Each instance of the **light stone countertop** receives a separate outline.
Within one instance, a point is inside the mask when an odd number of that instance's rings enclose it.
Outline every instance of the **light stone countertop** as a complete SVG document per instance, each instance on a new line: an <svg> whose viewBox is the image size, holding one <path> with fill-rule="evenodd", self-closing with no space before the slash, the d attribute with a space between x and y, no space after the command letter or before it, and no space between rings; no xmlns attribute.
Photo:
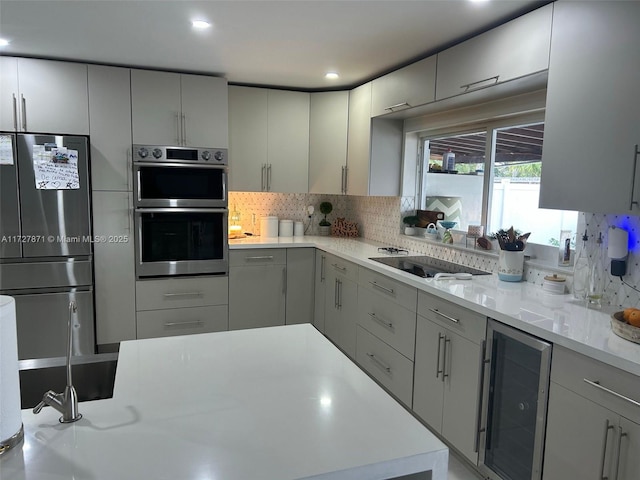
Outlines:
<svg viewBox="0 0 640 480"><path fill-rule="evenodd" d="M470 280L456 280L436 281L415 276L368 259L387 255L377 251L382 244L364 240L315 236L264 238L257 236L229 241L229 249L315 247L415 287L423 291L453 302L508 325L631 373L640 377L640 345L619 337L611 331L610 316L614 309L604 307L600 310L589 309L570 295L556 295L543 291L542 287L526 282L515 283L500 281L496 275L477 276Z"/></svg>
<svg viewBox="0 0 640 480"><path fill-rule="evenodd" d="M83 418L72 424L59 424L59 413L49 406L36 416L29 410L22 411L25 433L25 442L0 456L0 477L4 480L180 480L248 480L329 479L351 480L392 478L432 470L434 480L447 480L448 448L312 326L308 324L130 341L121 344L113 399L83 402L78 406Z"/></svg>

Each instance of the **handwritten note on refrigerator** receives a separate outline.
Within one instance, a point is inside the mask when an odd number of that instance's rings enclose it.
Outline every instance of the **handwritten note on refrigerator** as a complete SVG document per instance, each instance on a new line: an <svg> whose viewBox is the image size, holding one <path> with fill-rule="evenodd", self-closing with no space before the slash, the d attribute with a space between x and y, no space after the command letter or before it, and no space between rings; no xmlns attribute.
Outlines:
<svg viewBox="0 0 640 480"><path fill-rule="evenodd" d="M35 177L35 183L36 189L56 190L73 189L79 189L80 185L78 171L78 151L69 149L45 144L45 145L33 145L33 162Z"/></svg>
<svg viewBox="0 0 640 480"><path fill-rule="evenodd" d="M14 157L12 141L12 135L0 135L0 165L14 165Z"/></svg>

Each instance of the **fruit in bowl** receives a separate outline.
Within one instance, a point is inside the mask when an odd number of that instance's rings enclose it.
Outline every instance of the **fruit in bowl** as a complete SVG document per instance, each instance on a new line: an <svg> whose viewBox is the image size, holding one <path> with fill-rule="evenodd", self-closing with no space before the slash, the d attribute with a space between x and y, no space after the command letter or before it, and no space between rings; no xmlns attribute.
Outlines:
<svg viewBox="0 0 640 480"><path fill-rule="evenodd" d="M611 324L612 332L618 336L630 341L640 344L640 309L633 308L629 308L622 311L618 311L611 315Z"/></svg>
<svg viewBox="0 0 640 480"><path fill-rule="evenodd" d="M640 328L640 309L636 308L627 308L622 312L622 316L625 322L635 327Z"/></svg>

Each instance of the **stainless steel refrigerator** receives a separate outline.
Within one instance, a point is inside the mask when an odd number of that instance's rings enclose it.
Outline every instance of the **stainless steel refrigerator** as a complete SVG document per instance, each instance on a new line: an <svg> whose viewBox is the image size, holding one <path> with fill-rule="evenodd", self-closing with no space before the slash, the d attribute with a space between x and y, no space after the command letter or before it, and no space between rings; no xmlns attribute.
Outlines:
<svg viewBox="0 0 640 480"><path fill-rule="evenodd" d="M0 294L15 297L19 359L59 357L65 355L70 301L74 300L78 307L77 320L73 327L73 348L76 355L94 354L95 341L89 171L89 148L88 137L27 134L0 133Z"/></svg>

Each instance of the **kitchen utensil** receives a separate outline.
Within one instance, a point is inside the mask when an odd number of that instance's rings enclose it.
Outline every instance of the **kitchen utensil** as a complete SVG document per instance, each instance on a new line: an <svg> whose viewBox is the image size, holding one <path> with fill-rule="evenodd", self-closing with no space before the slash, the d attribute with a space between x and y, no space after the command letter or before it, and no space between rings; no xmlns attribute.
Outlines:
<svg viewBox="0 0 640 480"><path fill-rule="evenodd" d="M473 276L471 273L438 273L434 276L434 280L451 280L455 279L460 280L471 280Z"/></svg>

